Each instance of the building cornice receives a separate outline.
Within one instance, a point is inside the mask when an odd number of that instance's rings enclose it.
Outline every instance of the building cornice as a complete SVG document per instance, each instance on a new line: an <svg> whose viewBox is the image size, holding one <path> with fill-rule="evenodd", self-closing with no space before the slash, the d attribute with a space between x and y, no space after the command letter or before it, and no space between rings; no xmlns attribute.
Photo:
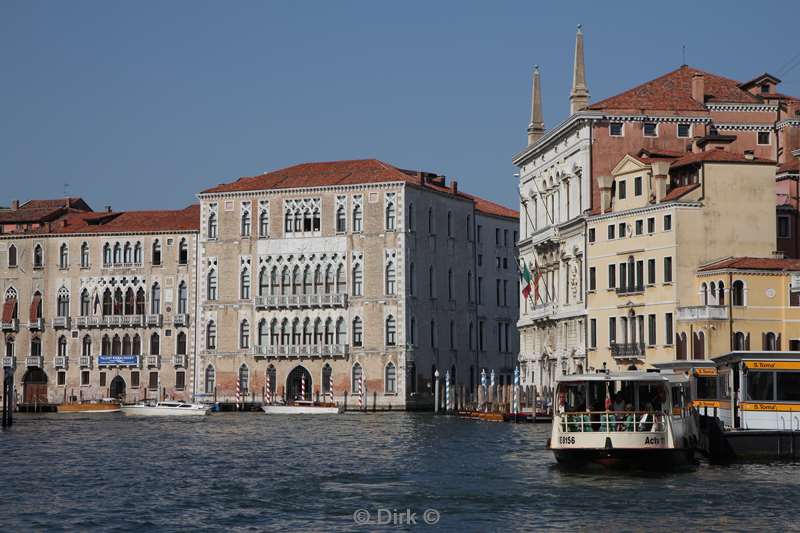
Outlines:
<svg viewBox="0 0 800 533"><path fill-rule="evenodd" d="M707 116L676 115L674 116L656 115L636 114L625 114L623 115L607 115L603 118L612 121L645 122L664 122L683 123L687 122L694 123L706 123L711 122L711 118Z"/></svg>
<svg viewBox="0 0 800 533"><path fill-rule="evenodd" d="M139 232L107 232L99 233L95 232L87 233L51 233L41 234L31 233L27 234L23 233L16 233L0 234L0 240L35 239L48 239L52 238L61 239L66 239L76 237L84 238L97 237L141 236L156 235L199 235L199 229L188 231L171 231L167 230L161 231Z"/></svg>
<svg viewBox="0 0 800 533"><path fill-rule="evenodd" d="M650 205L643 207L595 215L589 215L588 222L591 223L615 218L653 212L674 208L703 208L702 202L666 202L664 203Z"/></svg>
<svg viewBox="0 0 800 533"><path fill-rule="evenodd" d="M758 104L736 103L710 103L705 106L710 111L722 111L745 112L761 111L762 112L777 112L778 108L778 105L772 104Z"/></svg>
<svg viewBox="0 0 800 533"><path fill-rule="evenodd" d="M775 128L774 124L770 123L764 123L760 124L756 123L725 123L721 124L715 123L714 127L719 130L751 131L773 131Z"/></svg>
<svg viewBox="0 0 800 533"><path fill-rule="evenodd" d="M748 274L759 275L782 276L787 276L799 273L798 271L778 270L748 269L731 268L721 268L723 269L718 269L700 272L695 273L699 277L717 276L721 274Z"/></svg>
<svg viewBox="0 0 800 533"><path fill-rule="evenodd" d="M573 128L582 126L586 123L603 118L603 113L591 111L581 111L572 115L554 128L548 131L534 144L530 145L519 152L512 157L512 163L516 166L520 166L526 161L539 155L561 139L562 135L567 132L571 132Z"/></svg>
<svg viewBox="0 0 800 533"><path fill-rule="evenodd" d="M791 118L787 118L776 123L775 128L776 130L780 130L786 127L800 127L800 119Z"/></svg>
<svg viewBox="0 0 800 533"><path fill-rule="evenodd" d="M378 182L359 184L318 186L310 187L291 187L268 189L255 189L243 191L237 191L198 193L196 198L206 201L247 197L251 197L254 195L262 195L273 196L284 195L288 193L308 194L332 192L349 192L362 190L379 189L383 189L397 187L402 187L406 185L415 186L405 181L389 181L387 182ZM416 187L427 190L434 192L438 192L424 187Z"/></svg>

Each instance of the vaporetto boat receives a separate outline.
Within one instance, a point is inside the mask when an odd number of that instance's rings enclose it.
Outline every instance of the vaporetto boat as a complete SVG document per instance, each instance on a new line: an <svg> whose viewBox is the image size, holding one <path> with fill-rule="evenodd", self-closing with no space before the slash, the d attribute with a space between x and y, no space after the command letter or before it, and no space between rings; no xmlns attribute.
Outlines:
<svg viewBox="0 0 800 533"><path fill-rule="evenodd" d="M210 413L210 406L203 404L197 404L178 401L162 401L151 404L146 404L142 403L122 406L121 410L125 415L132 416L203 416Z"/></svg>
<svg viewBox="0 0 800 533"><path fill-rule="evenodd" d="M575 465L594 463L610 466L660 469L693 464L695 447L699 436L697 417L691 410L689 394L689 378L683 373L630 371L615 373L607 372L562 376L556 380L556 402L551 435L548 445L559 463Z"/></svg>

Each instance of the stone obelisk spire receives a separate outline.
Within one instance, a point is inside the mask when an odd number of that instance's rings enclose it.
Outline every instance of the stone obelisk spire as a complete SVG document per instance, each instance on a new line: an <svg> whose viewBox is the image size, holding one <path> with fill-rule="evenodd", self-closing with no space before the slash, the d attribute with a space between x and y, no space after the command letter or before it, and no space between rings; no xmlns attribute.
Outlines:
<svg viewBox="0 0 800 533"><path fill-rule="evenodd" d="M544 134L544 124L542 114L540 75L538 65L535 65L533 72L532 99L531 114L531 120L528 127L528 145L531 145L538 141Z"/></svg>
<svg viewBox="0 0 800 533"><path fill-rule="evenodd" d="M570 113L572 114L587 106L589 102L589 92L586 84L584 58L584 44L583 39L582 26L578 24L577 28L574 60L573 75L573 81L570 96Z"/></svg>

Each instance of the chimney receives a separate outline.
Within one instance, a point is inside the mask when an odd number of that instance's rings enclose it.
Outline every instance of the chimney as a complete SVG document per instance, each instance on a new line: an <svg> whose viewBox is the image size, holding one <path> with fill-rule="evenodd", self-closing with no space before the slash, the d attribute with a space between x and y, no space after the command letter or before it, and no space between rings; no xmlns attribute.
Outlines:
<svg viewBox="0 0 800 533"><path fill-rule="evenodd" d="M105 207L105 211L108 213L111 213L112 211L112 207L110 205L106 205Z"/></svg>
<svg viewBox="0 0 800 533"><path fill-rule="evenodd" d="M755 159L754 152L753 150L745 150L744 153L744 158L751 161Z"/></svg>
<svg viewBox="0 0 800 533"><path fill-rule="evenodd" d="M63 220L62 218L62 227L65 228L68 226L68 221L65 217Z"/></svg>
<svg viewBox="0 0 800 533"><path fill-rule="evenodd" d="M656 203L661 203L666 195L667 193L667 186L669 179L668 173L669 171L670 162L664 161L655 161L651 163L651 168L653 175L654 194Z"/></svg>
<svg viewBox="0 0 800 533"><path fill-rule="evenodd" d="M577 28L573 72L573 82L569 100L570 102L570 114L574 114L587 106L589 102L589 92L586 85L584 57L584 45L582 29L582 25L578 24Z"/></svg>
<svg viewBox="0 0 800 533"><path fill-rule="evenodd" d="M611 190L614 179L610 176L598 176L598 184L600 191L600 202L601 214L603 214L610 211L612 206L612 199Z"/></svg>
<svg viewBox="0 0 800 533"><path fill-rule="evenodd" d="M455 180L451 180L450 187L451 191L453 194L457 194L458 192L458 182Z"/></svg>
<svg viewBox="0 0 800 533"><path fill-rule="evenodd" d="M540 75L538 65L535 65L533 73L532 97L531 120L528 127L528 146L534 144L544 135L544 125L542 113L541 93L540 80Z"/></svg>
<svg viewBox="0 0 800 533"><path fill-rule="evenodd" d="M11 204L11 210L15 211L19 209L19 200L13 200Z"/></svg>
<svg viewBox="0 0 800 533"><path fill-rule="evenodd" d="M694 73L692 77L692 98L700 104L704 104L705 87L704 86L704 75L700 73Z"/></svg>

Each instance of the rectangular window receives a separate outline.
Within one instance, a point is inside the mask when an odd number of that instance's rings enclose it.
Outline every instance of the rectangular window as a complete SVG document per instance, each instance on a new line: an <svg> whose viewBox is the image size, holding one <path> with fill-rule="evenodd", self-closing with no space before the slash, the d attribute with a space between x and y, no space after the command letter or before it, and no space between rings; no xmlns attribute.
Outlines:
<svg viewBox="0 0 800 533"><path fill-rule="evenodd" d="M774 401L774 372L748 372L747 377L747 385L746 390L748 399L754 401Z"/></svg>
<svg viewBox="0 0 800 533"><path fill-rule="evenodd" d="M496 230L496 246L500 246L501 240L500 234L500 230L498 227Z"/></svg>
<svg viewBox="0 0 800 533"><path fill-rule="evenodd" d="M639 176L634 178L634 192L635 196L641 196L643 193L642 182L642 178L643 177Z"/></svg>
<svg viewBox="0 0 800 533"><path fill-rule="evenodd" d="M790 217L786 215L780 215L777 219L777 237L782 239L786 239L791 238Z"/></svg>
<svg viewBox="0 0 800 533"><path fill-rule="evenodd" d="M477 287L478 295L478 304L483 304L483 277L478 277L478 289Z"/></svg>
<svg viewBox="0 0 800 533"><path fill-rule="evenodd" d="M482 225L477 225L476 230L477 243L478 242L482 242Z"/></svg>
<svg viewBox="0 0 800 533"><path fill-rule="evenodd" d="M656 315L651 313L648 317L648 344L651 346L655 346L656 342Z"/></svg>
<svg viewBox="0 0 800 533"><path fill-rule="evenodd" d="M664 283L668 283L672 282L672 257L665 257L664 260L664 274L663 272Z"/></svg>
<svg viewBox="0 0 800 533"><path fill-rule="evenodd" d="M81 386L88 386L90 383L90 372L88 371L82 371L81 374Z"/></svg>
<svg viewBox="0 0 800 533"><path fill-rule="evenodd" d="M616 266L613 264L608 264L608 289L612 289L616 287Z"/></svg>
<svg viewBox="0 0 800 533"><path fill-rule="evenodd" d="M671 215L664 215L663 223L664 225L664 231L670 231L672 227L672 222Z"/></svg>
<svg viewBox="0 0 800 533"><path fill-rule="evenodd" d="M665 313L665 345L673 345L673 313Z"/></svg>
<svg viewBox="0 0 800 533"><path fill-rule="evenodd" d="M615 237L615 227L613 224L609 225L608 225L607 229L608 239L612 241Z"/></svg>
<svg viewBox="0 0 800 533"><path fill-rule="evenodd" d="M655 218L650 216L647 220L647 230L649 234L653 234L655 231Z"/></svg>
<svg viewBox="0 0 800 533"><path fill-rule="evenodd" d="M626 182L625 180L621 180L618 184L617 191L618 189L618 197L621 201L622 200L626 198Z"/></svg>
<svg viewBox="0 0 800 533"><path fill-rule="evenodd" d="M624 238L626 234L626 224L624 223L619 223L618 228L618 234L619 238Z"/></svg>
<svg viewBox="0 0 800 533"><path fill-rule="evenodd" d="M625 292L628 287L627 278L628 273L627 272L627 263L619 263L619 285L620 291Z"/></svg>
<svg viewBox="0 0 800 533"><path fill-rule="evenodd" d="M655 284L656 280L656 259L648 259L648 277L647 284L651 285Z"/></svg>
<svg viewBox="0 0 800 533"><path fill-rule="evenodd" d="M588 231L588 242L592 243L595 242L595 228L590 228Z"/></svg>
<svg viewBox="0 0 800 533"><path fill-rule="evenodd" d="M616 344L616 317L609 317L609 332L608 330L609 345Z"/></svg>
<svg viewBox="0 0 800 533"><path fill-rule="evenodd" d="M138 388L140 385L140 375L139 371L132 371L131 374L131 387L134 388Z"/></svg>
<svg viewBox="0 0 800 533"><path fill-rule="evenodd" d="M62 371L59 371L57 375L57 385L59 386L63 386L65 385L66 377L66 372Z"/></svg>
<svg viewBox="0 0 800 533"><path fill-rule="evenodd" d="M480 351L484 351L484 321L479 321L479 332L478 330L479 336L479 349Z"/></svg>
<svg viewBox="0 0 800 533"><path fill-rule="evenodd" d="M640 260L636 262L636 290L643 291L644 279L644 261Z"/></svg>
<svg viewBox="0 0 800 533"><path fill-rule="evenodd" d="M642 235L642 234L644 230L644 221L642 220L637 220L635 224L635 231L636 235Z"/></svg>
<svg viewBox="0 0 800 533"><path fill-rule="evenodd" d="M757 141L759 145L769 145L770 143L770 132L766 131L759 131L758 133L758 137Z"/></svg>
<svg viewBox="0 0 800 533"><path fill-rule="evenodd" d="M677 136L680 138L686 138L690 137L690 125L686 123L679 123L677 127Z"/></svg>
<svg viewBox="0 0 800 533"><path fill-rule="evenodd" d="M590 267L589 270L589 290L592 291L596 290L596 271L595 267Z"/></svg>
<svg viewBox="0 0 800 533"><path fill-rule="evenodd" d="M149 379L148 388L151 390L158 390L158 372L149 372Z"/></svg>
<svg viewBox="0 0 800 533"><path fill-rule="evenodd" d="M623 136L623 122L610 122L609 125L609 135L613 137L619 137Z"/></svg>
<svg viewBox="0 0 800 533"><path fill-rule="evenodd" d="M656 123L652 122L646 122L643 126L644 137L657 137L657 127Z"/></svg>
<svg viewBox="0 0 800 533"><path fill-rule="evenodd" d="M185 372L183 371L179 371L177 372L176 373L176 377L175 386L176 390L184 390L185 388Z"/></svg>
<svg viewBox="0 0 800 533"><path fill-rule="evenodd" d="M596 319L592 318L590 321L590 341L589 348L597 348L597 328Z"/></svg>
<svg viewBox="0 0 800 533"><path fill-rule="evenodd" d="M106 372L100 372L99 379L99 386L101 387L105 387L106 385Z"/></svg>
<svg viewBox="0 0 800 533"><path fill-rule="evenodd" d="M777 384L777 401L790 402L796 402L800 401L800 372L776 372Z"/></svg>

